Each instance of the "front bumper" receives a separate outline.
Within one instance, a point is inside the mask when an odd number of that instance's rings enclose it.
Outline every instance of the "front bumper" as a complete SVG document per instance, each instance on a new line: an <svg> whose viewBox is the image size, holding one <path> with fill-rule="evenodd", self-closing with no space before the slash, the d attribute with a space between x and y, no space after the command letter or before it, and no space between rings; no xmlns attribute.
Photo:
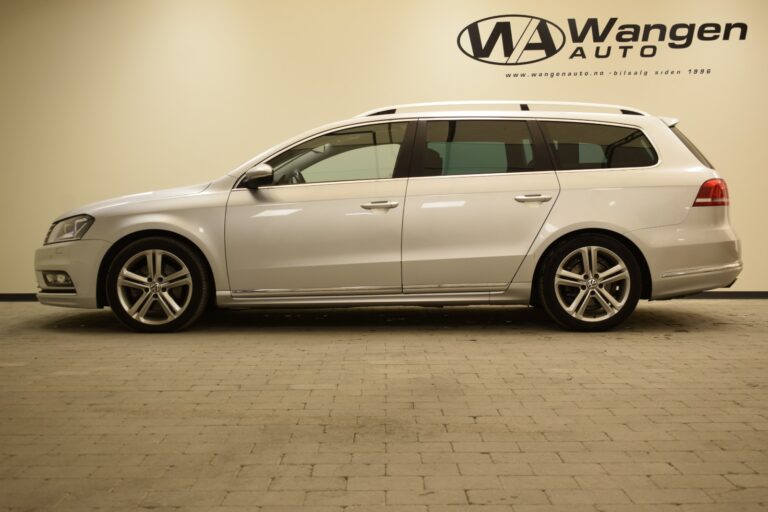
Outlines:
<svg viewBox="0 0 768 512"><path fill-rule="evenodd" d="M36 295L40 303L50 305L83 308L97 308L97 286L99 266L110 245L107 241L86 239L42 246L35 251L35 272L40 292ZM74 291L57 290L47 286L43 278L43 271L64 271L71 277L74 287Z"/></svg>

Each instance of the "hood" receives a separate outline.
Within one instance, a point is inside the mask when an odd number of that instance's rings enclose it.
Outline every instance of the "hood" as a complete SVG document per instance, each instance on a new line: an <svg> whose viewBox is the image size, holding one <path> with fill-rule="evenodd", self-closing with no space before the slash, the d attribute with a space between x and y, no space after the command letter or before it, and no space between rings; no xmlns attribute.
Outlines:
<svg viewBox="0 0 768 512"><path fill-rule="evenodd" d="M58 220L80 214L88 214L96 216L103 210L117 207L125 205L130 205L163 199L186 196L200 193L206 190L209 186L210 182L200 184L173 188L127 195L101 201L88 204L76 209L66 212L55 219Z"/></svg>

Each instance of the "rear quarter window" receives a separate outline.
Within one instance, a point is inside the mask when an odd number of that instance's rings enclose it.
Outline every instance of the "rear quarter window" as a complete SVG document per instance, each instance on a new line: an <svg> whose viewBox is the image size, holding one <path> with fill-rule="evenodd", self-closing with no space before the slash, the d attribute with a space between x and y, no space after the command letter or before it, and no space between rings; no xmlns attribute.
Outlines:
<svg viewBox="0 0 768 512"><path fill-rule="evenodd" d="M558 169L565 170L600 169L646 167L655 165L658 161L657 153L648 139L641 130L629 127L592 123L541 121L541 125Z"/></svg>
<svg viewBox="0 0 768 512"><path fill-rule="evenodd" d="M678 138L697 159L705 166L711 169L714 169L713 165L693 143L693 142L684 135L676 126L670 128L672 131Z"/></svg>

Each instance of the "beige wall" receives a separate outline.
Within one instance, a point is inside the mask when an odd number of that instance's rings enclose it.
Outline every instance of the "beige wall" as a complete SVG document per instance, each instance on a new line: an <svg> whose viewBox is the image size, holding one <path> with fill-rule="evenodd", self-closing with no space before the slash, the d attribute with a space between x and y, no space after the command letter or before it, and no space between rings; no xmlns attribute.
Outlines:
<svg viewBox="0 0 768 512"><path fill-rule="evenodd" d="M237 1L149 0L101 1L57 0L0 0L0 229L0 293L35 291L32 257L54 215L84 203L123 194L204 181L219 176L250 156L302 130L390 103L455 99L547 99L624 103L658 114L682 118L681 126L721 171L731 185L733 221L744 243L745 270L736 290L768 290L768 267L761 263L767 253L765 199L768 171L765 161L768 72L766 64L768 2L760 0L719 2L648 0L643 2L587 1L582 2L401 0L387 2L324 0ZM481 18L512 12L546 17L566 29L568 17L619 16L622 22L748 22L747 41L697 43L688 50L671 50L662 43L654 60L631 58L589 63L568 61L568 49L550 59L514 71L566 71L570 69L683 69L700 64L713 70L704 78L678 77L507 80L507 68L475 62L460 53L454 41L462 27Z"/></svg>

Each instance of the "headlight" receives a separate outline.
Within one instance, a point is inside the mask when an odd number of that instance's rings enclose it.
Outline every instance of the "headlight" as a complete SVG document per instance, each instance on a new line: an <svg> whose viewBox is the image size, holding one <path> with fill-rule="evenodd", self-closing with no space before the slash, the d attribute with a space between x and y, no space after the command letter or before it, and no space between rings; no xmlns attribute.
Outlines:
<svg viewBox="0 0 768 512"><path fill-rule="evenodd" d="M53 223L43 243L48 244L81 239L93 223L95 219L88 215L80 215L68 218Z"/></svg>

